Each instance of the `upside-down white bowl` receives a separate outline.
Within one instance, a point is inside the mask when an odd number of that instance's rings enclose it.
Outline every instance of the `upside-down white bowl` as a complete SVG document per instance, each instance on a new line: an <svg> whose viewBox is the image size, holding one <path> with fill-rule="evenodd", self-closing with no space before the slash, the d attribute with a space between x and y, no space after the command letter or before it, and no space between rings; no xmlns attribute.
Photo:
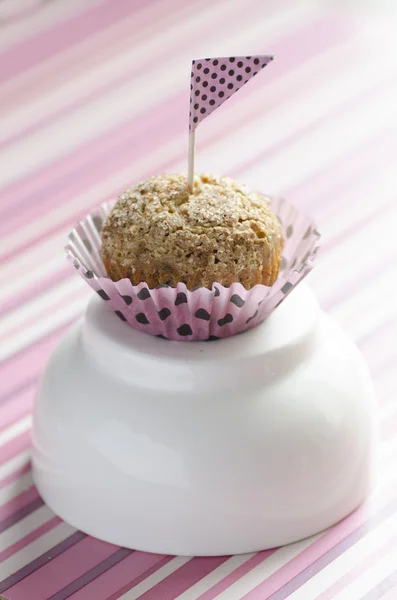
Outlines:
<svg viewBox="0 0 397 600"><path fill-rule="evenodd" d="M346 516L366 498L372 488L376 448L374 389L359 351L334 321L321 311L311 290L301 284L262 325L238 336L212 342L172 342L136 332L121 321L99 298L91 298L84 318L68 332L53 355L42 380L35 407L33 433L33 474L38 490L52 510L70 524L93 536L119 545L150 552L190 555L222 555L250 552L289 543L321 531Z"/></svg>

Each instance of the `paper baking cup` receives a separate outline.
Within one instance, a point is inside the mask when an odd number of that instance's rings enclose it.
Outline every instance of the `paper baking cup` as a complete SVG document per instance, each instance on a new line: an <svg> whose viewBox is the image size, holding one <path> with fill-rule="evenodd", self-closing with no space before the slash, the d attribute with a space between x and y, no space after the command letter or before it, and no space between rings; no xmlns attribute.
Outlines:
<svg viewBox="0 0 397 600"><path fill-rule="evenodd" d="M105 203L78 223L69 236L65 250L74 267L95 292L100 296L122 321L139 331L173 340L184 341L214 340L235 335L258 325L272 313L311 270L320 245L320 235L312 221L283 199L274 197L271 202L273 212L278 216L282 226L285 243L279 277L272 287L257 285L248 291L240 282L227 287L215 282L211 289L200 287L189 291L184 283L180 283L175 288L162 284L151 290L145 282L135 286L127 278L114 282L107 276L101 257L101 231L103 222L113 206L115 201Z"/></svg>

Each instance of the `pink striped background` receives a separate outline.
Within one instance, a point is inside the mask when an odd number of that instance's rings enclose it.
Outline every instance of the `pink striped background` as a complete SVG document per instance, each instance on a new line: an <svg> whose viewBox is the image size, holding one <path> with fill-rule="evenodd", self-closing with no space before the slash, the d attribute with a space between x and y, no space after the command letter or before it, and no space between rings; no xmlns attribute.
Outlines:
<svg viewBox="0 0 397 600"><path fill-rule="evenodd" d="M397 597L397 479L394 466L397 459L396 360L397 228L397 48L395 44L397 9L385 0L359 1L291 0L191 0L81 0L77 2L20 0L12 5L0 0L0 477L0 593L11 600L201 599L294 600L391 600ZM277 56L273 65L201 125L197 133L197 168L232 175L268 193L283 194L320 222L325 244L318 265L308 279L324 307L341 323L359 345L372 370L380 406L381 457L379 486L367 503L328 532L288 547L237 557L189 558L152 555L108 545L78 532L55 516L42 502L33 485L29 461L30 418L37 381L54 346L71 323L82 314L89 292L64 263L62 246L71 224L94 206L153 173L186 169L189 61L196 56L252 54L270 51Z"/></svg>

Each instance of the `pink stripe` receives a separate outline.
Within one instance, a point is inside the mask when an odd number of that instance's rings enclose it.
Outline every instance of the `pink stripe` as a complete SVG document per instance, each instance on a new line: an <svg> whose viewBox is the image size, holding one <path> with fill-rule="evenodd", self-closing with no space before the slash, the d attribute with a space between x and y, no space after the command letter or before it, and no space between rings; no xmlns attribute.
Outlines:
<svg viewBox="0 0 397 600"><path fill-rule="evenodd" d="M32 477L30 473L31 469L31 464L30 459L21 467L14 471L8 476L4 478L0 481L0 490L5 487L11 486L14 491L21 493L29 488L32 484ZM26 474L30 474L23 482L22 479Z"/></svg>
<svg viewBox="0 0 397 600"><path fill-rule="evenodd" d="M40 340L36 341L34 345L28 346L2 364L0 364L0 381L2 382L1 397L8 395L21 385L25 383L31 383L33 379L37 377L38 373L41 373L48 359L60 337L68 328L67 324L46 335Z"/></svg>
<svg viewBox="0 0 397 600"><path fill-rule="evenodd" d="M23 6L18 10L14 10L10 12L6 10L5 16L2 15L1 21L3 26L6 25L10 25L14 23L19 22L28 18L39 12L43 9L43 0L35 0L34 5ZM10 2L7 3L10 4Z"/></svg>
<svg viewBox="0 0 397 600"><path fill-rule="evenodd" d="M66 277L71 275L71 270L65 259L64 265L55 272L37 279L30 285L26 285L20 292L13 296L10 296L0 307L0 318L21 305L43 293L43 291L63 282L66 278Z"/></svg>
<svg viewBox="0 0 397 600"><path fill-rule="evenodd" d="M33 485L29 489L15 497L8 502L0 506L0 523L24 507L38 498L38 494L36 489Z"/></svg>
<svg viewBox="0 0 397 600"><path fill-rule="evenodd" d="M185 133L185 123L179 118L186 105L186 100L184 92L164 101L161 112L151 109L107 133L98 140L89 143L72 154L28 178L23 182L9 187L3 194L3 206L9 205L3 214L1 231L9 231L13 226L12 222L4 223L4 217L15 210L15 227L19 227L34 214L36 219L42 214L42 210L54 205L54 197L60 204L98 182L98 173L103 177L107 177L127 166L132 161L153 150L154 136L157 148L161 143L166 143L172 138ZM280 54L286 54L282 69L270 70L265 82L259 79L254 89L250 86L239 92L242 98L244 94L257 94L260 88L270 84L298 66L302 57L288 51L292 48L301 46L304 39L308 54L323 50L339 39L341 33L337 22L319 20L305 27L285 40L274 45L274 51ZM280 102L288 100L283 92L283 97L274 98L271 105L261 98L255 110L247 116L242 109L234 127L244 125L273 106L279 106ZM76 170L81 174L84 167L85 177L71 182L71 172ZM212 138L211 142L220 140L221 135L229 134L229 128L225 127L221 133ZM140 152L136 150L131 154L137 144L143 141L145 145ZM21 221L21 207L26 205L30 211L24 211L24 219ZM231 104L226 104L224 110L232 110Z"/></svg>
<svg viewBox="0 0 397 600"><path fill-rule="evenodd" d="M79 297L83 298L85 295L88 299L89 294L89 290L82 286L77 292L74 290L63 295L56 301L51 304L51 308L44 307L33 315L31 323L26 319L19 323L9 330L7 332L3 337L3 343L14 338L15 336L28 329L30 325L34 325L38 322L45 322L46 319L49 313L53 314L61 308L68 306L74 300ZM46 289L41 290L43 295L52 290Z"/></svg>
<svg viewBox="0 0 397 600"><path fill-rule="evenodd" d="M136 586L138 581L148 576L162 566L165 560L168 562L172 558L161 555L138 552L134 552L111 569L77 592L70 596L70 600L98 600L102 598L110 599L117 589L116 597L120 597L125 590L125 586L130 585L133 581Z"/></svg>
<svg viewBox="0 0 397 600"><path fill-rule="evenodd" d="M49 597L113 554L119 548L111 544L107 544L96 539L87 537L61 554L53 560L19 582L7 590L7 595L14 600L41 600Z"/></svg>
<svg viewBox="0 0 397 600"><path fill-rule="evenodd" d="M219 566L228 560L228 557L211 557L205 558L202 557L198 558L193 558L175 571L165 579L139 597L143 600L173 600L179 595L188 589L198 581L206 576Z"/></svg>
<svg viewBox="0 0 397 600"><path fill-rule="evenodd" d="M107 0L68 20L60 23L51 29L19 44L18 46L5 51L0 56L0 83L4 85L7 81L40 63L81 42L101 30L109 27L120 20L128 16L132 11L136 11L146 4L145 0L120 0L116 3L112 0Z"/></svg>
<svg viewBox="0 0 397 600"><path fill-rule="evenodd" d="M7 443L2 446L0 458L0 465L6 462L17 454L28 448L30 444L30 432L25 432L14 438Z"/></svg>
<svg viewBox="0 0 397 600"><path fill-rule="evenodd" d="M380 559L385 557L389 552L396 547L397 541L395 537L394 537L386 542L368 557L342 577L318 596L315 600L332 600L338 592L346 588L351 583L377 563Z"/></svg>
<svg viewBox="0 0 397 600"><path fill-rule="evenodd" d="M234 583L264 561L276 551L275 549L257 553L256 555L252 557L245 563L236 569L207 591L198 597L197 600L212 600L228 588Z"/></svg>
<svg viewBox="0 0 397 600"><path fill-rule="evenodd" d="M0 489L4 488L5 487L11 483L17 480L25 474L29 472L31 469L31 465L30 460L27 460L25 464L1 480L0 481Z"/></svg>
<svg viewBox="0 0 397 600"><path fill-rule="evenodd" d="M126 584L123 588L117 590L117 592L111 595L107 600L117 600L125 593L129 590L132 589L151 575L160 569L167 564L172 560L173 556L167 556L155 565L149 569L144 573Z"/></svg>
<svg viewBox="0 0 397 600"><path fill-rule="evenodd" d="M30 387L21 391L10 401L0 405L0 432L6 429L27 415L31 411L33 406L34 386L30 386Z"/></svg>
<svg viewBox="0 0 397 600"><path fill-rule="evenodd" d="M53 517L48 521L25 536L24 537L0 552L0 563L24 548L31 543L37 539L41 537L49 531L62 522L58 517Z"/></svg>

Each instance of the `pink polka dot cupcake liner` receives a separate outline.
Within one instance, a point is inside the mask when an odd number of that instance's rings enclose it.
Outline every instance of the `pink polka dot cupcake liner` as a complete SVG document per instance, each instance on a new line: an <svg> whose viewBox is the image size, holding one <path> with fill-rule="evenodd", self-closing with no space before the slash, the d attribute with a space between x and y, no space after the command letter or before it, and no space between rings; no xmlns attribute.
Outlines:
<svg viewBox="0 0 397 600"><path fill-rule="evenodd" d="M196 341L215 340L235 335L259 325L275 310L312 269L320 246L320 234L312 220L282 198L273 198L271 202L273 211L281 222L285 243L279 277L272 286L257 285L247 291L240 282L227 287L215 282L210 290L201 286L190 291L183 282L174 287L161 285L151 289L143 282L135 286L127 279L113 281L107 275L101 256L101 231L103 223L115 201L107 202L79 221L69 235L65 249L68 259L83 279L121 320L138 331L176 341Z"/></svg>

